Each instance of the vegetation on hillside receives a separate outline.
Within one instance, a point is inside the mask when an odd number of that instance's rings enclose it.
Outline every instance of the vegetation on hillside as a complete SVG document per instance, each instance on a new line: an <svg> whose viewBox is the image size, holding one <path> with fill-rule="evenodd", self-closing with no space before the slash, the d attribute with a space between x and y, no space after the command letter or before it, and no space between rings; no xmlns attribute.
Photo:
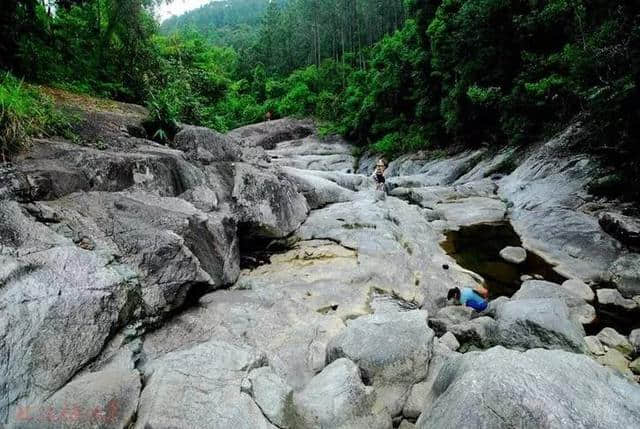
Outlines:
<svg viewBox="0 0 640 429"><path fill-rule="evenodd" d="M289 115L312 116L323 122L325 131L341 133L359 143L390 155L425 148L445 148L450 145L480 146L526 145L551 135L578 117L588 126L591 137L583 143L585 147L622 172L618 186L639 198L640 184L633 171L640 160L639 134L640 108L640 6L636 1L576 0L409 0L405 1L343 0L224 0L166 22L161 30L151 15L155 0L83 0L49 1L58 7L51 13L38 0L10 0L0 13L0 67L30 81L146 104L151 110L150 127L158 140L170 139L180 121L205 125L221 131L263 119L267 111L274 117Z"/></svg>

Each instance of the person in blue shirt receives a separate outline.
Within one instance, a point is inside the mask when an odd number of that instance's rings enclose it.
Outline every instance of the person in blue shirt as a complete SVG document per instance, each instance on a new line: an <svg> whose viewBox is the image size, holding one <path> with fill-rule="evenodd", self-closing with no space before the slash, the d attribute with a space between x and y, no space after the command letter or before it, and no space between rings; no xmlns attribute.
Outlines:
<svg viewBox="0 0 640 429"><path fill-rule="evenodd" d="M456 287L449 290L447 296L448 300L453 298L454 300L462 305L470 307L479 312L484 311L488 305L488 289L478 286L474 289L466 287L460 289Z"/></svg>

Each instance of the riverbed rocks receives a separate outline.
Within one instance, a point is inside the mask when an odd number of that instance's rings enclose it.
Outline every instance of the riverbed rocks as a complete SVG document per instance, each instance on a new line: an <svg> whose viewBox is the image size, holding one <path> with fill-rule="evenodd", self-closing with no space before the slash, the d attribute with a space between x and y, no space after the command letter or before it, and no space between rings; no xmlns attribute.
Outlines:
<svg viewBox="0 0 640 429"><path fill-rule="evenodd" d="M640 418L640 391L636 385L604 368L587 356L556 350L535 349L521 352L495 347L487 351L467 353L455 359L449 360L440 371L433 388L435 399L424 410L416 425L419 428L430 428L491 427L496 428L519 427L589 427L634 427ZM607 408L592 407L592 403L607 403Z"/></svg>
<svg viewBox="0 0 640 429"><path fill-rule="evenodd" d="M640 295L640 254L636 253L623 255L614 262L609 269L609 280L614 283L623 296L627 298L631 298L634 296Z"/></svg>
<svg viewBox="0 0 640 429"><path fill-rule="evenodd" d="M223 135L201 128L184 126L170 148L123 134L102 150L54 140L41 140L0 178L0 373L6 375L0 391L0 424L25 425L24 410L50 410L60 415L66 402L79 395L110 420L98 422L107 427L193 427L286 428L339 427L385 428L427 425L431 427L528 424L542 427L547 421L607 427L616 413L619 427L637 417L637 385L620 384L618 374L595 361L595 357L629 375L639 351L633 331L626 343L607 333L589 338L575 320L585 321L596 289L616 287L624 300L633 300L633 252L593 225L593 213L580 212L582 168L592 168L587 157L551 159L557 146L534 148L528 152L491 154L485 149L436 158L428 152L395 159L387 172L391 193L383 200L372 190L370 155L357 167L352 146L337 137L319 138L310 122L287 119L254 125ZM573 279L564 285L526 282L512 298L498 297L481 315L463 306L447 306L446 293L451 287L472 287L484 279L458 265L440 245L445 231L480 222L504 222L512 217L526 250L537 250L536 238L543 242L541 254ZM614 405L599 415L591 411L593 400ZM534 347L568 350L586 355L543 350L521 352L493 346L524 350ZM85 419L80 428L96 423ZM559 185L558 196L549 190Z"/></svg>
<svg viewBox="0 0 640 429"><path fill-rule="evenodd" d="M638 309L638 303L632 299L628 299L624 298L620 292L616 289L608 289L598 289L597 292L598 301L602 306L613 307L619 310L625 311L629 311Z"/></svg>

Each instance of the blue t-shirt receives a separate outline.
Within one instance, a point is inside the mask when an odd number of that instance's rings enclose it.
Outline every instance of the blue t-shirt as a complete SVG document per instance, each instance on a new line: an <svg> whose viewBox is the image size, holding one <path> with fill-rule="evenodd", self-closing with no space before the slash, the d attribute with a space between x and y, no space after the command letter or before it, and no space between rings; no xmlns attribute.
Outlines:
<svg viewBox="0 0 640 429"><path fill-rule="evenodd" d="M461 304L472 308L477 311L482 311L486 309L488 305L487 301L471 288L461 288L460 300Z"/></svg>

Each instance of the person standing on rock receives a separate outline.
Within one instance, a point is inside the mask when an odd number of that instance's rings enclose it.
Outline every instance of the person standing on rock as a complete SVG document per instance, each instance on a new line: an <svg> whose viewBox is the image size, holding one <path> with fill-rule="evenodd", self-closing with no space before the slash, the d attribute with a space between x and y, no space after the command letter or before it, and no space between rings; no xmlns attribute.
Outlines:
<svg viewBox="0 0 640 429"><path fill-rule="evenodd" d="M447 300L454 299L455 302L465 306L470 307L479 312L484 311L488 305L488 290L481 286L477 286L474 289L466 287L461 290L456 287L449 289L447 296Z"/></svg>
<svg viewBox="0 0 640 429"><path fill-rule="evenodd" d="M374 173L372 177L375 183L375 187L376 191L386 191L385 184L385 178L384 173L388 165L386 158L381 158L377 160Z"/></svg>

